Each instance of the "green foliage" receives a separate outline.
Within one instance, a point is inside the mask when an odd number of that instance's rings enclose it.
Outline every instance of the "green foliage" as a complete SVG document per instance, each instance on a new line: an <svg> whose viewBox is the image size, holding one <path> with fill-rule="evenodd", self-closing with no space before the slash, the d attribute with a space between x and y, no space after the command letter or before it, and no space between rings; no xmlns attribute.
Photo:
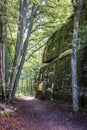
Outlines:
<svg viewBox="0 0 87 130"><path fill-rule="evenodd" d="M59 59L63 58L71 54L72 54L72 49L68 49L70 50L67 50L60 54L58 58Z"/></svg>
<svg viewBox="0 0 87 130"><path fill-rule="evenodd" d="M80 45L84 45L87 44L87 22L86 25L81 25L79 28L79 37L78 42L82 44Z"/></svg>
<svg viewBox="0 0 87 130"><path fill-rule="evenodd" d="M5 116L9 117L11 113L9 112L11 111L5 110L0 112L2 113L1 114Z"/></svg>
<svg viewBox="0 0 87 130"><path fill-rule="evenodd" d="M66 23L68 18L71 16L72 12L72 7L71 3L66 0L57 1L57 0L35 0L30 0L32 1L27 1L27 6L26 17L27 15L26 22L24 40L26 39L27 30L28 30L31 13L32 3L34 4L36 10L37 7L37 12L35 17L33 19L33 23L34 21L33 27L29 41L29 46L28 44L27 52L25 60L25 65L24 63L22 74L19 85L22 86L22 81L24 77L24 82L25 82L23 91L27 91L27 90L31 91L30 88L33 89L34 84L34 80L37 80L38 78L39 69L41 65L41 61L43 46L51 35L59 28L61 28L62 25ZM8 58L9 56L9 71L9 79L11 78L11 74L14 69L13 64L14 64L13 60L16 52L15 53L15 49L17 41L17 37L19 22L20 12L19 14L20 3L19 5L20 1L18 0L8 0L6 5L5 5L2 3L3 8L6 8L7 27L7 35L8 41L7 39L8 45L8 49L9 53ZM23 52L22 51L21 54L21 58L23 54ZM18 63L18 68L20 64L21 63ZM30 79L30 84L28 80L28 79ZM32 84L31 82L32 79ZM21 62L21 59L20 60Z"/></svg>

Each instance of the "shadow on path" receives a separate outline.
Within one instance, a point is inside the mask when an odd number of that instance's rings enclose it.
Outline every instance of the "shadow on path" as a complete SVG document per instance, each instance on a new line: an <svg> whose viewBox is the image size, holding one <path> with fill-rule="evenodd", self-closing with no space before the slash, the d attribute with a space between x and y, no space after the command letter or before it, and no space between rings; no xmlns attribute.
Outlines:
<svg viewBox="0 0 87 130"><path fill-rule="evenodd" d="M26 97L22 99L17 99L17 103L18 109L16 113L17 115L17 117L21 124L21 130L87 130L87 110L82 110L77 114L73 114L71 108L62 104L63 105L56 103L52 103L43 101L36 99L33 97Z"/></svg>
<svg viewBox="0 0 87 130"><path fill-rule="evenodd" d="M73 114L72 112L72 108L68 106L61 104L49 102L42 101L34 98L35 97L26 97L22 98L17 98L16 101L15 106L17 109L16 111L8 116L2 116L4 115L0 114L0 130L87 130L87 110L80 110L77 114Z"/></svg>

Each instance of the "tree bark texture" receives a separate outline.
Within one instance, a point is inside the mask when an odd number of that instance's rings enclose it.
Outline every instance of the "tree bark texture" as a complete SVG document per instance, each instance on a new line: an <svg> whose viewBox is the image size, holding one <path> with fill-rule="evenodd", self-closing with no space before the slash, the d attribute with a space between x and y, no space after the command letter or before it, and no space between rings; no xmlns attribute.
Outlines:
<svg viewBox="0 0 87 130"><path fill-rule="evenodd" d="M10 98L9 98L11 103L12 102L13 102L16 91L18 82L20 77L23 66L25 61L25 57L27 52L28 44L31 33L31 32L33 25L33 19L35 16L35 12L36 14L35 9L33 5L32 8L29 24L27 34L27 36L25 40L23 46L24 44L23 48L23 52L22 55L21 60L17 69L19 70L17 71L16 72L15 80L13 79L14 82L11 83L12 89L11 93L10 94ZM19 52L20 52L20 51L19 50ZM14 77L13 76L13 78L14 78Z"/></svg>
<svg viewBox="0 0 87 130"><path fill-rule="evenodd" d="M76 1L77 4L75 5L74 10L74 25L73 36L72 51L71 63L72 77L72 97L73 105L73 109L76 113L79 109L79 105L78 96L78 90L77 75L77 50L78 38L78 34L79 20L80 15L82 7L82 0L80 0L79 3Z"/></svg>
<svg viewBox="0 0 87 130"><path fill-rule="evenodd" d="M1 74L2 88L3 92L2 90L3 94L2 94L5 102L6 104L6 94L5 81L5 45L3 41L3 32L4 20L2 16L4 16L4 8L2 6L1 4L0 9L0 62ZM4 1L1 1L3 4L4 6Z"/></svg>
<svg viewBox="0 0 87 130"><path fill-rule="evenodd" d="M26 7L26 0L20 0L20 8L19 13L20 11L19 20L18 30L17 39L15 53L14 62L13 67L14 69L11 75L10 82L11 91L9 97L11 100L11 96L13 89L17 74L19 65L20 65L21 58L22 48L23 50L23 45L24 31L25 24L26 14L26 9L25 11Z"/></svg>

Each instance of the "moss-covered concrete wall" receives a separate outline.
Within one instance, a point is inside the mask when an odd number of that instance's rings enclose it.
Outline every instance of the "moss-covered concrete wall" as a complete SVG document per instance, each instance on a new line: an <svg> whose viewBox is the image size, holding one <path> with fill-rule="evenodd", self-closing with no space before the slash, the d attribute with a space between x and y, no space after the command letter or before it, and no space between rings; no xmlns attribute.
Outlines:
<svg viewBox="0 0 87 130"><path fill-rule="evenodd" d="M69 22L68 20L68 24L67 22L63 27L53 34L53 35L48 41L43 53L43 57L42 62L45 63L49 62L57 57L63 52L67 49L70 48L71 44L72 34L73 23L71 22L73 22L71 19ZM68 25L69 23L69 27Z"/></svg>
<svg viewBox="0 0 87 130"><path fill-rule="evenodd" d="M50 100L53 99L66 101L70 101L72 100L71 83L71 49L70 51L72 41L73 23L73 15L69 21L68 21L66 25L65 25L59 30L53 34L53 35L48 41L43 53L43 63L45 63L43 67L41 67L40 72L39 80L42 81L47 74L48 78L47 89L46 93L45 98ZM79 46L80 48L78 52L78 80L79 94L79 98L82 100L80 101L85 101L86 104L87 102L87 43L84 44L86 45L80 43ZM84 30L84 26L87 30L87 21L86 23L87 15L87 10L85 9L82 13L80 19L80 23L81 29ZM41 94L42 92L37 91L37 97L41 97ZM83 31L80 30L79 36L80 35L84 36L84 35ZM86 97L83 99L81 98ZM62 56L61 54L62 52ZM83 29L82 28L83 26ZM66 51L67 50L69 51Z"/></svg>
<svg viewBox="0 0 87 130"><path fill-rule="evenodd" d="M49 39L47 42L47 46L46 44L43 54L42 62L45 63L49 62L53 59L54 59L60 55L61 53L70 48L71 48L72 39L73 27L73 16L71 16L71 17L68 21L67 19L67 23L61 28L53 34L54 35L50 38ZM86 20L87 18L87 9L84 9L82 13L81 12L80 21L80 26L84 26L82 25L86 26L87 24Z"/></svg>

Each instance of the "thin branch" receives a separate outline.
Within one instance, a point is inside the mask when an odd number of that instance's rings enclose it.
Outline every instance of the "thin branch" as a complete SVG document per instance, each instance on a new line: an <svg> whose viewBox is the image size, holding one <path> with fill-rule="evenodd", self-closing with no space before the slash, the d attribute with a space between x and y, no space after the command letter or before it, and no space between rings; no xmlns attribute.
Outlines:
<svg viewBox="0 0 87 130"><path fill-rule="evenodd" d="M43 38L42 36L40 40L39 38L39 41L36 42L40 43L45 37L46 39L45 35ZM38 45L36 44L32 46L27 50L30 50ZM30 40L31 41L33 41L33 39ZM36 40L38 39L34 39L35 40Z"/></svg>
<svg viewBox="0 0 87 130"><path fill-rule="evenodd" d="M13 43L15 44L12 34L11 29L9 24L8 22L8 27L10 34L11 38Z"/></svg>
<svg viewBox="0 0 87 130"><path fill-rule="evenodd" d="M8 47L8 51L12 64L13 62L13 61L11 53L9 48Z"/></svg>
<svg viewBox="0 0 87 130"><path fill-rule="evenodd" d="M25 61L26 62L29 60L32 55L45 45L46 43L42 45L32 52L29 56Z"/></svg>

